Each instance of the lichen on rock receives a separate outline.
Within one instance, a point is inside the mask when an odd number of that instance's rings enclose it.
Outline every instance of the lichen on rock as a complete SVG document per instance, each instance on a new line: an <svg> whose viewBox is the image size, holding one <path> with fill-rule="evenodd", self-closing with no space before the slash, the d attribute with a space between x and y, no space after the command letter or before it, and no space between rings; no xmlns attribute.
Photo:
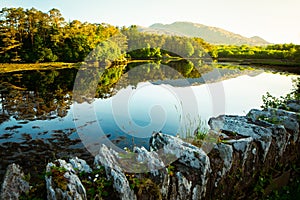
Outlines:
<svg viewBox="0 0 300 200"><path fill-rule="evenodd" d="M84 200L87 199L86 192L86 191L75 171L71 164L66 162L67 161L59 159L52 163L48 163L46 167L46 174L45 178L47 190L47 199L50 200L56 200L63 199L67 200L72 199Z"/></svg>
<svg viewBox="0 0 300 200"><path fill-rule="evenodd" d="M11 200L18 200L21 194L29 192L30 187L28 182L26 181L25 180L25 176L20 166L14 163L7 167L6 173L4 177L4 180L2 184L0 196L0 199L6 200L10 199Z"/></svg>

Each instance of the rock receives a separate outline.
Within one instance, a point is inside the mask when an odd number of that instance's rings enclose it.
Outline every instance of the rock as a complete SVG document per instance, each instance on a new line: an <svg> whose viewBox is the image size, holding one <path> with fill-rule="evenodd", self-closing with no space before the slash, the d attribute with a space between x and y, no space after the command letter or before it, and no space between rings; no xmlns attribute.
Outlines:
<svg viewBox="0 0 300 200"><path fill-rule="evenodd" d="M25 176L21 169L22 168L18 165L13 163L8 166L5 174L3 183L1 188L0 199L7 200L18 200L21 194L29 192L30 187L28 182L24 180Z"/></svg>
<svg viewBox="0 0 300 200"><path fill-rule="evenodd" d="M298 112L299 114L300 110L300 101L298 100L291 100L287 102L286 107L290 109L289 110L293 111L294 112Z"/></svg>
<svg viewBox="0 0 300 200"><path fill-rule="evenodd" d="M233 158L233 148L232 146L227 144L219 143L220 144L216 144L214 148L219 154L220 158L223 162L222 166L221 173L217 173L218 177L216 179L214 184L216 188L217 187L219 182L224 176L225 174L229 172L232 166Z"/></svg>
<svg viewBox="0 0 300 200"><path fill-rule="evenodd" d="M149 172L153 174L153 176L155 176L159 175L159 169L161 169L165 167L164 163L162 161L159 157L157 153L154 151L151 152L147 151L144 147L138 148L140 147L134 147L133 152L137 154L137 158L136 159L139 163L144 164L145 164L145 170L140 172ZM136 171L137 174L140 171Z"/></svg>
<svg viewBox="0 0 300 200"><path fill-rule="evenodd" d="M262 127L258 125L254 124L247 118L243 116L227 116L223 115L216 118L210 118L209 123L211 129L235 136L238 136L244 138L251 138L256 142L260 144L263 151L263 155L262 160L264 162L266 158L268 152L272 141L272 132L270 129ZM238 139L240 140L233 140L229 141L238 150L243 150L239 148L245 147L245 144L251 140L251 139L242 140ZM247 156L247 152L243 152L244 156L248 157ZM239 144L234 144L236 142Z"/></svg>
<svg viewBox="0 0 300 200"><path fill-rule="evenodd" d="M281 156L282 156L290 140L291 137L294 142L297 140L299 132L299 125L297 121L293 118L288 117L283 115L285 112L284 111L280 111L281 115L277 115L278 109L270 109L262 111L254 109L247 114L247 115L253 122L254 123L272 130L272 136L274 139L278 153L276 157L276 159ZM291 113L286 113L289 117Z"/></svg>
<svg viewBox="0 0 300 200"><path fill-rule="evenodd" d="M259 110L253 109L246 115L254 122L258 120L264 121L274 125L282 125L292 136L293 141L295 142L298 140L299 132L299 125L298 120L300 116L296 113L279 109L275 109L269 108L269 109L261 111ZM269 127L271 127L270 124Z"/></svg>
<svg viewBox="0 0 300 200"><path fill-rule="evenodd" d="M170 177L169 177L167 169L166 170L165 165L161 159L155 151L150 151L152 152L147 151L144 147L138 148L140 147L134 147L133 152L137 153L137 161L145 164L145 169L148 170L144 172L149 171L152 179L157 185L160 185L160 194L161 192L163 198L167 198L168 192L169 182Z"/></svg>
<svg viewBox="0 0 300 200"><path fill-rule="evenodd" d="M74 169L79 171L80 172L91 173L92 171L92 170L88 164L87 164L85 160L80 159L76 157L69 160L69 161L73 168Z"/></svg>
<svg viewBox="0 0 300 200"><path fill-rule="evenodd" d="M135 195L133 190L131 189L128 181L125 175L125 171L119 166L123 166L125 165L121 163L122 161L121 157L120 157L118 152L114 151L113 149L109 149L104 143L100 148L99 153L95 158L94 162L96 166L97 166L101 165L105 167L106 174L113 182L113 186L118 193L120 199L125 200L132 200L136 199L136 195Z"/></svg>
<svg viewBox="0 0 300 200"><path fill-rule="evenodd" d="M168 190L173 191L172 184L180 186L181 190L176 191L177 195L172 193L180 199L180 196L185 195L186 198L192 198L192 193L191 191L195 191L195 186L198 185L197 192L198 198L201 198L205 196L206 189L206 185L208 177L210 170L210 162L208 157L206 153L201 149L183 141L179 138L167 135L160 133L154 133L150 139L150 151L156 151L165 164L166 165L172 164L177 168L176 179L172 178L171 181L173 182ZM194 181L191 187L191 181ZM190 191L189 193L186 192Z"/></svg>
<svg viewBox="0 0 300 200"><path fill-rule="evenodd" d="M243 160L242 165L243 167L248 157L249 153L253 152L249 150L253 149L252 148L253 137L249 137L248 138L244 138L236 140L226 140L226 143L232 145L234 150L240 153L241 153ZM230 157L230 155L222 155L225 156Z"/></svg>
<svg viewBox="0 0 300 200"><path fill-rule="evenodd" d="M178 181L178 189L177 194L178 192L178 196L177 198L181 199L185 199L188 195L189 197L192 191L192 181L189 181L181 172L177 172L176 175L176 177Z"/></svg>
<svg viewBox="0 0 300 200"><path fill-rule="evenodd" d="M50 200L60 200L60 199L64 200L74 199L79 200L83 200L87 199L86 195L86 191L80 180L76 174L76 173L72 165L73 164L68 163L64 160L59 159L52 163L48 163L46 169L46 173L51 174L45 176L47 191L47 199Z"/></svg>

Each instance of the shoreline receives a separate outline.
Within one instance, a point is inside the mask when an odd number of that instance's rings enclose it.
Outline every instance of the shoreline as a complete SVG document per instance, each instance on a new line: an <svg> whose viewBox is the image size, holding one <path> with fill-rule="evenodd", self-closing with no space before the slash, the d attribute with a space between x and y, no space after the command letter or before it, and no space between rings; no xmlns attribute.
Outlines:
<svg viewBox="0 0 300 200"><path fill-rule="evenodd" d="M7 73L21 71L40 70L51 70L58 69L73 68L77 67L80 63L68 63L55 62L51 63L0 63L0 73Z"/></svg>
<svg viewBox="0 0 300 200"><path fill-rule="evenodd" d="M266 66L270 66L287 67L298 67L300 66L300 62L297 62L280 59L270 59L266 58L260 59L256 59L238 58L217 58L216 61L222 63L222 62L227 63L235 63L241 65L251 65Z"/></svg>

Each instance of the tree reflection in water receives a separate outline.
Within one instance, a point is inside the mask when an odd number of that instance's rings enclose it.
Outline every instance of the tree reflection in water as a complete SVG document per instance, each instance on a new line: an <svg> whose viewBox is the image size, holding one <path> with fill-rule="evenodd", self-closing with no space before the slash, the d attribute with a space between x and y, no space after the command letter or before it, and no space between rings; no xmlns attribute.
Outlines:
<svg viewBox="0 0 300 200"><path fill-rule="evenodd" d="M145 81L153 82L181 78L199 78L202 74L213 69L208 67L196 68L197 64L190 61L183 60L179 62L172 61L162 64L160 62L140 63L132 63L128 65L118 65L102 68L96 65L92 67L87 64L83 65L85 72L83 78L77 73L78 69L45 70L35 71L23 71L0 74L0 128L5 122L11 125L8 127L3 127L4 132L0 136L0 154L1 158L0 167L0 179L1 179L8 164L16 162L23 166L26 172L30 169L36 172L42 173L44 169L45 163L52 159L73 156L78 156L91 161L91 156L81 142L77 134L75 127L61 127L57 126L55 130L42 131L42 126L48 126L47 123L56 119L63 119L67 116L74 101L78 103L86 102L91 103L94 98L109 98L116 94L120 89L125 88L130 85L134 87L140 82ZM82 87L82 91L81 96L76 96L72 93L75 79L81 83ZM36 122L36 125L30 127L30 129L23 129L28 122ZM128 77L128 73L134 68L136 68L134 76ZM92 81L87 82L87 77ZM174 69L171 73L170 67ZM120 142L116 138L116 143Z"/></svg>

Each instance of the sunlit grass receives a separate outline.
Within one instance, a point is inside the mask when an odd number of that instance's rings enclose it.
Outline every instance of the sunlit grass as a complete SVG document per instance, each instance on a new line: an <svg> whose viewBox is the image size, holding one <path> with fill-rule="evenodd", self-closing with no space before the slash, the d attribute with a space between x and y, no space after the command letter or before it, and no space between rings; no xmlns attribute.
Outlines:
<svg viewBox="0 0 300 200"><path fill-rule="evenodd" d="M4 73L20 71L31 70L49 70L56 69L71 68L76 67L80 64L74 63L66 63L58 62L55 62L51 63L24 63L20 64L12 63L1 63L0 66L0 73Z"/></svg>

